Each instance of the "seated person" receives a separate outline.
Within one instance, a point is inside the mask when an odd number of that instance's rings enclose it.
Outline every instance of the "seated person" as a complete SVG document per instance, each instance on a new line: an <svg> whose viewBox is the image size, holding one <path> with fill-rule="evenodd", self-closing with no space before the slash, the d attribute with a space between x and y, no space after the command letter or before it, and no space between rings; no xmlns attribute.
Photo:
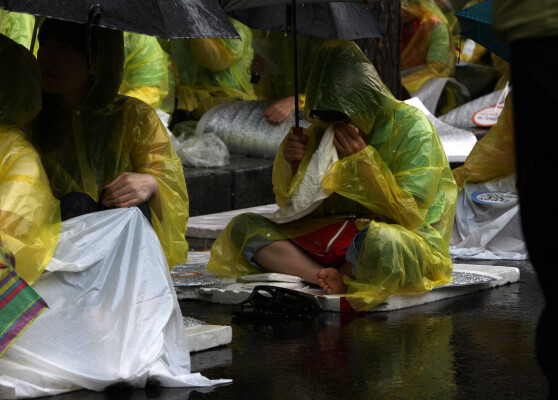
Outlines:
<svg viewBox="0 0 558 400"><path fill-rule="evenodd" d="M371 309L394 293L421 292L451 281L452 265L448 250L454 215L457 189L438 135L427 117L419 110L395 99L381 80L372 64L353 42L335 40L326 42L319 51L308 81L306 95L305 116L313 124L302 137L290 133L283 141L274 162L273 180L279 211L290 203L308 171L316 150L333 125L334 136L333 143L340 158L325 173L320 185L329 195L291 222L279 223L255 214L244 214L233 219L213 244L207 272L223 276L238 276L265 271L284 273L301 277L307 282L321 286L327 294L345 293L352 306L359 311ZM356 222L345 220L350 214Z"/></svg>
<svg viewBox="0 0 558 400"><path fill-rule="evenodd" d="M261 98L275 101L263 113L269 122L279 124L290 118L295 109L294 84L294 63L293 58L294 52L292 35L287 35L283 32L253 30L255 55L249 70L258 82L254 82L254 92ZM297 38L298 60L298 76L299 106L303 108L304 104L306 83L317 51L323 42L322 40L298 34Z"/></svg>
<svg viewBox="0 0 558 400"><path fill-rule="evenodd" d="M225 101L238 100L252 100L256 99L248 71L253 57L252 40L252 34L249 28L243 24L231 18L231 21L243 40L233 39L201 38L160 41L163 48L169 53L177 68L179 80L176 90L177 102L177 109L173 117L173 125L183 120L198 119L210 108ZM181 117L179 110L186 115Z"/></svg>
<svg viewBox="0 0 558 400"><path fill-rule="evenodd" d="M125 55L123 80L120 86L119 93L128 96L137 98L145 102L155 109L159 108L169 92L168 61L166 53L163 51L158 41L155 37L128 32L124 32L124 47Z"/></svg>
<svg viewBox="0 0 558 400"><path fill-rule="evenodd" d="M433 78L452 76L455 66L455 54L447 22L441 11L432 0L402 0L401 5L402 32L401 36L402 44L401 65L403 86L412 96L424 83Z"/></svg>
<svg viewBox="0 0 558 400"><path fill-rule="evenodd" d="M60 215L58 202L53 196L38 154L27 140L21 128L37 114L41 108L39 74L36 61L31 53L20 45L0 33L0 76L4 77L0 82L0 297L4 297L0 304L0 358L10 346L47 305L28 284L34 283L41 274L49 262L57 244L60 226ZM11 293L10 300L6 302L5 293Z"/></svg>
<svg viewBox="0 0 558 400"><path fill-rule="evenodd" d="M460 191L458 197L456 213L450 249L451 257L470 258L513 259L526 259L528 255L520 223L519 202L517 195L515 145L513 118L513 102L511 92L506 98L503 110L496 123L475 145L463 165L452 171ZM494 192L495 204L480 202L476 196L480 193L489 193ZM506 194L503 198L501 192Z"/></svg>
<svg viewBox="0 0 558 400"><path fill-rule="evenodd" d="M60 215L59 202L53 195L39 156L31 144L27 141L21 128L38 114L41 107L41 100L39 74L36 60L28 50L0 34L0 74L3 78L0 82L0 240L5 248L13 253L17 261L16 272L30 284L34 283L41 274L48 263L56 247L60 226Z"/></svg>
<svg viewBox="0 0 558 400"><path fill-rule="evenodd" d="M32 142L39 151L55 197L61 199L62 219L108 208L138 206L152 224L163 247L170 268L186 261L188 248L185 238L188 215L188 198L182 165L175 152L165 128L154 110L145 103L130 97L118 95L124 63L123 37L121 32L105 29L93 29L90 55L86 48L86 31L84 25L47 19L42 25L39 34L40 47L38 57L43 95L43 108L33 123Z"/></svg>
<svg viewBox="0 0 558 400"><path fill-rule="evenodd" d="M207 386L227 381L213 381L191 372L188 343L178 302L170 279L166 260L155 233L138 209L119 209L73 219L63 224L58 245L54 251L60 226L58 202L52 195L38 155L24 138L19 127L36 115L41 106L40 73L33 56L22 47L0 34L0 73L4 78L0 82L0 296L0 390L3 398L24 398L50 396L79 389L102 390L113 385L143 388L149 383L169 387ZM32 288L17 274L19 270L34 283ZM74 52L62 44L57 50L61 53ZM52 42L47 40L43 50L52 51ZM38 276L46 266L49 273ZM66 62L72 57L66 54Z"/></svg>

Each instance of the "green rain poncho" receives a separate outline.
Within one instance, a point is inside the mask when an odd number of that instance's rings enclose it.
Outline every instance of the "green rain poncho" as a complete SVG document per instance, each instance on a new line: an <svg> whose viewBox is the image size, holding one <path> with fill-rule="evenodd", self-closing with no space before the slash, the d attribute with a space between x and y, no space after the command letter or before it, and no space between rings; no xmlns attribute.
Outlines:
<svg viewBox="0 0 558 400"><path fill-rule="evenodd" d="M330 110L343 112L365 133L366 149L335 162L324 178L323 187L334 192L311 214L296 222L278 225L254 214L244 214L233 219L213 245L207 271L224 276L236 276L261 272L243 257L241 252L249 238L259 235L270 240L276 240L299 236L339 220L323 218L329 215L349 212L367 216L371 220L360 224L359 228L369 227L356 267L356 280L344 280L349 286L348 298L355 310L367 310L380 303L392 294L421 292L451 281L452 265L448 250L454 218L457 190L448 162L436 131L426 116L419 110L396 100L383 83L372 65L354 43L343 41L329 41L320 49L308 82L305 115L314 124L304 132L308 137L306 154L295 176L291 175L291 166L283 158L284 140L276 156L273 173L273 183L278 205L283 206L300 181L307 168L310 159L325 131L325 125L309 118L309 110Z"/></svg>
<svg viewBox="0 0 558 400"><path fill-rule="evenodd" d="M134 33L124 32L124 49L125 53L124 72L123 80L120 86L120 93L128 96L137 98L145 102L155 109L159 108L169 91L168 62L167 56L163 50L155 37L148 36Z"/></svg>
<svg viewBox="0 0 558 400"><path fill-rule="evenodd" d="M33 119L41 109L41 97L38 67L33 55L24 48L4 36L0 35L0 74L3 78L0 82L0 242L15 255L18 274L30 284L36 281L46 267L56 247L60 228L60 215L59 202L53 196L39 156L20 128Z"/></svg>
<svg viewBox="0 0 558 400"><path fill-rule="evenodd" d="M0 8L0 33L29 49L31 44L34 24L35 22L35 17L29 14L10 12Z"/></svg>
<svg viewBox="0 0 558 400"><path fill-rule="evenodd" d="M233 39L202 38L178 40L173 40L164 45L177 66L179 78L177 89L178 108L190 111L197 110L199 116L213 106L222 102L232 100L255 100L256 98L250 79L249 69L253 58L252 39L252 34L249 28L243 24L231 18L231 21L241 37L241 40Z"/></svg>
<svg viewBox="0 0 558 400"><path fill-rule="evenodd" d="M433 78L452 76L455 66L455 52L448 24L443 14L432 0L402 0L401 7L419 19L419 25L401 54L402 83L409 93L414 93L427 81Z"/></svg>
<svg viewBox="0 0 558 400"><path fill-rule="evenodd" d="M47 138L35 129L33 139L40 152L55 196L59 198L68 192L81 192L87 194L97 201L106 185L125 172L148 173L157 179L163 220L159 220L153 209L151 221L164 250L170 269L176 264L186 262L188 247L185 237L187 226L189 204L182 164L176 154L167 132L156 113L150 106L134 98L118 95L118 90L121 83L124 59L123 36L121 32L104 29L98 29L96 78L82 104L73 110L73 137L64 143L56 130L49 132ZM45 102L36 124L43 126L55 117Z"/></svg>

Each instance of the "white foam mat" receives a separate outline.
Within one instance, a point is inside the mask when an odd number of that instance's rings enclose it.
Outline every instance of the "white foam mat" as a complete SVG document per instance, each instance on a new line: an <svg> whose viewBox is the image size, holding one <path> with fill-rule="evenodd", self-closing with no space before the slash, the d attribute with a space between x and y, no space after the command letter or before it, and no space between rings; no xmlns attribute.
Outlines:
<svg viewBox="0 0 558 400"><path fill-rule="evenodd" d="M220 304L237 304L247 299L255 286L260 285L269 285L283 287L314 295L319 305L324 311L341 312L353 312L346 298L342 295L327 295L320 289L309 285L295 277L272 273L247 276L238 279L230 278L223 279L208 274L204 270L209 258L209 252L190 252L188 264L175 266L172 272L174 285L179 299L191 299ZM451 283L438 287L431 291L417 294L404 294L391 296L372 310L372 312L397 310L468 294L500 286L518 281L520 276L519 269L514 267L464 264L454 264L453 279Z"/></svg>

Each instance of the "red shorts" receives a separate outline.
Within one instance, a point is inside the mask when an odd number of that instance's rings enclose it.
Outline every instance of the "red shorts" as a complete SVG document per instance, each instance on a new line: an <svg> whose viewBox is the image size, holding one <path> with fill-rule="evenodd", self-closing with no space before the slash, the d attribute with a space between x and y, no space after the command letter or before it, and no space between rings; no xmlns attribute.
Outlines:
<svg viewBox="0 0 558 400"><path fill-rule="evenodd" d="M327 226L305 235L292 239L295 243L301 247L308 255L321 264L326 266L339 267L345 263L345 255L349 246L353 239L359 231L353 221L345 220Z"/></svg>

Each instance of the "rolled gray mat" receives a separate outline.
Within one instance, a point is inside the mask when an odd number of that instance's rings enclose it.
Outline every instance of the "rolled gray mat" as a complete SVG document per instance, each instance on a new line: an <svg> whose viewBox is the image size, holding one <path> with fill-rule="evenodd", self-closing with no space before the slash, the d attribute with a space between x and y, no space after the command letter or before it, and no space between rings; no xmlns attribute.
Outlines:
<svg viewBox="0 0 558 400"><path fill-rule="evenodd" d="M470 129L479 128L473 123L472 116L478 111L483 108L493 106L499 101L500 97L502 97L501 101L505 100L502 95L504 90L503 89L488 94L466 103L458 107L439 117L440 120L454 127L465 129Z"/></svg>
<svg viewBox="0 0 558 400"><path fill-rule="evenodd" d="M295 122L294 116L281 124L270 124L263 115L264 111L273 102L269 101L235 101L223 103L213 107L204 114L198 123L196 129L196 135L213 132L228 146L230 152L272 159L274 158L281 142ZM302 120L299 125L306 128L311 125L306 121Z"/></svg>

